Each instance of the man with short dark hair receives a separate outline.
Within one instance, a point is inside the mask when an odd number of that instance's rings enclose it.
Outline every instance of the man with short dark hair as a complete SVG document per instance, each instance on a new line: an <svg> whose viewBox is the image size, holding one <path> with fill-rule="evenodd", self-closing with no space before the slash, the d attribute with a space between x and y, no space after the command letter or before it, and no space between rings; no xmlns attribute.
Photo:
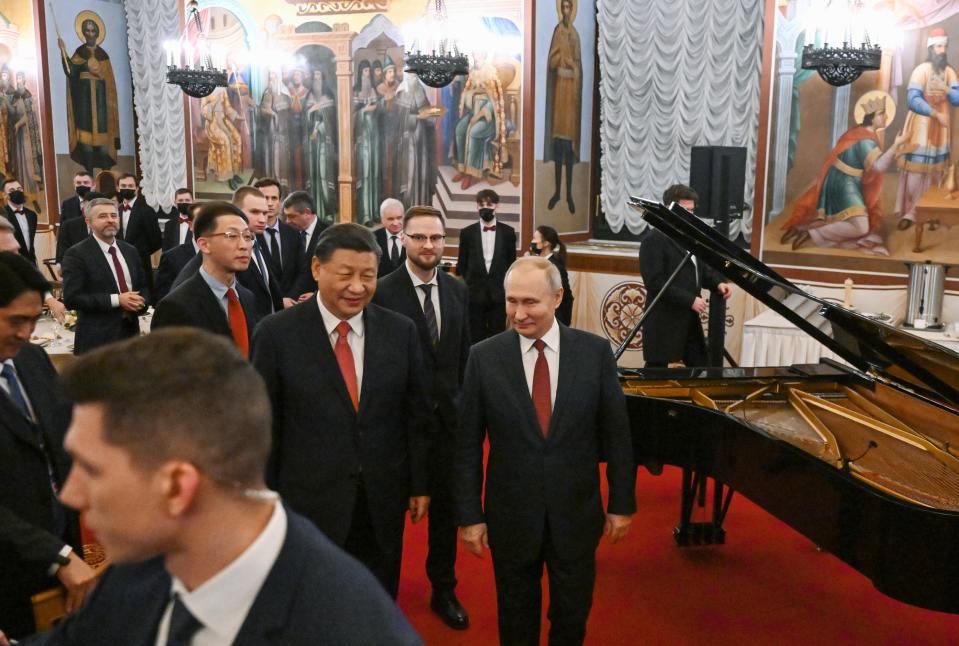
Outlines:
<svg viewBox="0 0 959 646"><path fill-rule="evenodd" d="M255 334L252 361L266 381L274 412L274 448L268 471L268 480L292 507L312 520L324 533L368 566L394 598L398 589L406 510L415 523L424 517L429 503L427 458L432 429L432 405L424 384L424 368L416 325L405 317L370 303L375 290L379 248L372 234L363 226L351 223L334 225L321 234L311 266L318 288L316 297L262 320Z"/></svg>
<svg viewBox="0 0 959 646"><path fill-rule="evenodd" d="M252 244L255 239L241 210L228 202L207 202L198 208L194 229L199 250L202 255L202 265L198 272L157 304L150 329L179 325L197 327L231 338L243 355L248 358L251 338L259 317L253 294L236 281L236 274L248 269Z"/></svg>
<svg viewBox="0 0 959 646"><path fill-rule="evenodd" d="M188 241L162 253L155 277L154 291L156 295L154 300L158 303L168 294L181 271L198 253L199 249L193 234L193 224L194 214L201 204L191 204L188 226L192 232Z"/></svg>
<svg viewBox="0 0 959 646"><path fill-rule="evenodd" d="M723 282L721 275L710 267L699 263L693 255L665 292L657 305L649 314L643 324L643 351L646 367L663 367L680 362L689 367L708 366L709 359L700 316L706 313L708 305L701 295L702 288L716 291L725 299L729 298L731 289L728 283ZM664 288L666 281L683 260L686 252L660 231L654 230L642 241L640 249L640 272L647 291L647 302L652 302ZM662 203L668 206L675 203L691 213L695 211L699 197L692 188L681 184L671 185L664 193Z"/></svg>
<svg viewBox="0 0 959 646"><path fill-rule="evenodd" d="M267 206L267 223L263 233L258 235L258 241L268 256L283 293L283 307L289 307L296 303L304 292L300 286L310 282L310 263L305 254L304 246L298 231L290 225L281 221L279 217L281 208L281 187L275 179L265 177L254 184L266 198Z"/></svg>
<svg viewBox="0 0 959 646"><path fill-rule="evenodd" d="M30 262L14 253L0 251L0 471L3 475L3 484L0 488L0 561L4 572L0 589L0 627L12 638L24 637L35 630L30 596L57 585L58 579L66 588L69 611L77 608L93 585L94 573L82 560L79 526L76 514L62 506L57 494L67 476L69 461L61 446L70 418L70 404L58 384L55 371L45 350L28 342L42 310L42 298L51 287Z"/></svg>
<svg viewBox="0 0 959 646"><path fill-rule="evenodd" d="M73 353L79 354L108 343L139 334L138 314L146 308L147 297L140 259L134 246L116 238L119 227L119 218L115 204L108 198L93 199L87 206L85 218L91 230L91 236L66 251L63 262L63 292L65 306L78 312Z"/></svg>
<svg viewBox="0 0 959 646"><path fill-rule="evenodd" d="M24 206L27 199L21 184L17 179L6 179L1 186L7 200L7 203L4 208L4 216L14 225L15 235L20 246L19 254L36 264L35 238L38 220L35 212Z"/></svg>
<svg viewBox="0 0 959 646"><path fill-rule="evenodd" d="M73 179L76 194L68 198L61 203L60 212L60 219L61 229L66 222L72 219L82 219L82 215L81 204L84 197L87 193L93 190L93 178L91 174L84 170L76 172Z"/></svg>
<svg viewBox="0 0 959 646"><path fill-rule="evenodd" d="M58 264L62 264L65 253L69 248L87 238L90 234L90 230L85 218L85 211L88 205L92 200L106 197L99 192L87 191L80 203L80 217L71 219L61 224L60 228L57 235L56 260Z"/></svg>
<svg viewBox="0 0 959 646"><path fill-rule="evenodd" d="M194 200L191 191L185 187L176 190L175 199L175 206L164 226L162 244L161 248L165 252L193 240L193 234L190 226L192 209Z"/></svg>
<svg viewBox="0 0 959 646"><path fill-rule="evenodd" d="M382 227L376 230L374 234L381 250L380 260L378 270L378 277L382 277L401 267L406 257L401 238L405 209L402 202L394 198L387 198L380 204L380 220Z"/></svg>
<svg viewBox="0 0 959 646"><path fill-rule="evenodd" d="M401 268L379 279L373 302L410 318L417 325L421 348L427 370L427 387L435 401L434 415L436 432L430 451L430 483L429 546L426 569L433 590L430 607L453 629L466 629L470 619L455 595L456 525L452 496L453 439L457 425L456 405L470 347L467 319L468 290L463 282L437 269L442 259L445 241L445 224L441 213L431 206L413 206L405 213L402 240L407 259Z"/></svg>
<svg viewBox="0 0 959 646"><path fill-rule="evenodd" d="M159 227L157 212L139 196L135 175L128 173L121 173L117 181L119 226L116 238L134 246L138 254L145 285L152 294L153 287L152 254L162 247L162 235Z"/></svg>
<svg viewBox="0 0 959 646"><path fill-rule="evenodd" d="M329 224L319 219L316 214L314 201L311 195L304 191L297 191L290 194L283 203L283 212L288 224L299 232L304 250L304 255L307 260L312 258L319 238L323 231L327 229ZM316 284L310 270L303 275L292 290L294 294L299 294L298 300L303 300L312 296L316 289Z"/></svg>
<svg viewBox="0 0 959 646"><path fill-rule="evenodd" d="M554 315L562 300L562 284L559 270L546 258L531 256L514 261L505 278L506 312L512 328L472 347L460 400L455 469L456 502L462 541L478 557L486 546L491 550L496 584L499 631L501 644L534 646L540 643L542 580L544 565L548 573L550 600L550 644L583 644L592 598L596 567L595 550L604 531L614 543L627 533L635 507L635 470L629 420L613 354L607 339L561 325ZM608 505L604 515L600 485L600 456L607 459ZM484 495L484 440L489 446Z"/></svg>
<svg viewBox="0 0 959 646"><path fill-rule="evenodd" d="M491 189L482 189L476 195L476 204L480 220L460 230L457 274L463 278L469 288L470 303L469 312L471 341L475 343L505 330L505 297L503 289L503 281L507 270L516 257L516 232L511 226L497 221L496 213L500 199L497 193Z"/></svg>
<svg viewBox="0 0 959 646"><path fill-rule="evenodd" d="M77 361L66 373L66 388L76 404L65 444L75 463L61 495L65 503L81 511L113 562L82 609L45 636L42 643L67 646L86 644L306 644L320 639L324 644L420 644L419 638L369 574L300 516L285 508L263 482L264 465L270 450L270 405L262 380L226 339L199 330L171 328L100 350Z"/></svg>

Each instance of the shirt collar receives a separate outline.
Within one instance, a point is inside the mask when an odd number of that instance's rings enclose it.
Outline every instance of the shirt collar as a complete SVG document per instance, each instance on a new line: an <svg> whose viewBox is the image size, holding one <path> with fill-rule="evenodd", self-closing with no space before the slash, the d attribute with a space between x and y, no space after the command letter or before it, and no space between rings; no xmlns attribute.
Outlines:
<svg viewBox="0 0 959 646"><path fill-rule="evenodd" d="M183 603L193 616L225 643L235 638L281 550L286 537L288 519L282 503L276 502L270 519L265 528L243 553L218 573L191 592L187 591L185 585L175 576L172 580L172 592L178 594Z"/></svg>
<svg viewBox="0 0 959 646"><path fill-rule="evenodd" d="M233 282L229 285L225 285L208 273L202 265L200 266L199 273L218 299L225 299L229 288L236 288L236 282L235 275Z"/></svg>
<svg viewBox="0 0 959 646"><path fill-rule="evenodd" d="M125 206L126 204L132 211L132 208L136 202L139 196L135 196L134 198L129 201L124 201Z"/></svg>
<svg viewBox="0 0 959 646"><path fill-rule="evenodd" d="M328 337L332 335L341 320L328 310L322 301L319 291L317 290L316 299ZM352 330L358 337L362 338L364 334L364 330L363 311L346 321L350 324Z"/></svg>
<svg viewBox="0 0 959 646"><path fill-rule="evenodd" d="M497 219L494 215L494 217L491 221L487 222L484 221L480 218L479 222L481 227L481 231L482 233L482 229L487 227L494 226L497 224Z"/></svg>
<svg viewBox="0 0 959 646"><path fill-rule="evenodd" d="M558 353L559 349L560 333L558 320L554 318L551 328L541 337L547 348ZM529 338L519 334L521 353L524 354L531 349L536 339Z"/></svg>
<svg viewBox="0 0 959 646"><path fill-rule="evenodd" d="M112 245L106 243L94 235L90 235L97 243L101 249L104 254L108 254L111 247L116 245L116 240Z"/></svg>
<svg viewBox="0 0 959 646"><path fill-rule="evenodd" d="M438 268L434 268L432 278L428 281L423 281L411 270L409 257L404 265L412 281L414 288L418 287L419 285L428 284L438 286L438 281L437 276L438 272Z"/></svg>
<svg viewBox="0 0 959 646"><path fill-rule="evenodd" d="M318 221L318 217L314 216L312 223L308 227L305 231L307 239L311 239L314 231L316 227Z"/></svg>

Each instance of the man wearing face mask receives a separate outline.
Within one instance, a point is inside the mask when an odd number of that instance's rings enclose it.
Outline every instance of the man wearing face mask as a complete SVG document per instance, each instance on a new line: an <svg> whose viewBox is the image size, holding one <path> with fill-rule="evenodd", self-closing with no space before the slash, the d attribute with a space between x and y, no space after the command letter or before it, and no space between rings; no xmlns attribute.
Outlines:
<svg viewBox="0 0 959 646"><path fill-rule="evenodd" d="M26 202L26 196L22 186L17 179L9 179L4 182L2 187L7 199L4 214L9 221L14 225L16 239L20 246L19 253L32 262L36 262L34 242L37 226L37 214L24 206Z"/></svg>
<svg viewBox="0 0 959 646"><path fill-rule="evenodd" d="M120 227L116 237L134 246L138 253L149 294L153 294L152 254L161 248L162 239L156 211L143 200L138 194L135 175L128 173L124 173L119 176L117 183L119 201L118 208L120 220Z"/></svg>
<svg viewBox="0 0 959 646"><path fill-rule="evenodd" d="M193 196L188 188L179 188L175 195L175 211L171 212L163 230L162 251L165 252L193 240L190 224L191 220L191 211L193 204Z"/></svg>
<svg viewBox="0 0 959 646"><path fill-rule="evenodd" d="M457 274L463 277L469 288L469 309L470 337L473 344L505 330L505 296L503 283L507 269L516 258L516 233L511 226L497 221L496 212L500 199L497 193L489 188L477 192L476 201L480 221L466 227L460 232L459 253L457 265Z"/></svg>
<svg viewBox="0 0 959 646"><path fill-rule="evenodd" d="M61 203L60 212L60 222L62 227L65 222L72 219L83 219L81 206L81 202L86 194L93 189L93 178L91 174L86 171L81 170L74 175L74 183L76 194L68 198Z"/></svg>

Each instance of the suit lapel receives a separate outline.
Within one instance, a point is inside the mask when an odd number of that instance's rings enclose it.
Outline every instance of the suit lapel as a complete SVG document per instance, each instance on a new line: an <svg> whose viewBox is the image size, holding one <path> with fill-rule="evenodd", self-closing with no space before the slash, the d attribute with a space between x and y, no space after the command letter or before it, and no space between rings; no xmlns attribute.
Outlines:
<svg viewBox="0 0 959 646"><path fill-rule="evenodd" d="M354 411L352 400L347 390L325 327L323 318L315 301L312 300L301 306L305 309L306 328L312 331L308 337L310 341L304 345L304 349L310 350L313 354L312 359L324 375L329 375L329 380L334 384L334 388L342 401L350 411ZM365 341L365 357L369 356L370 343L368 335ZM308 366L311 357L305 357ZM369 334L368 325L364 333ZM364 378L364 384L368 381Z"/></svg>
<svg viewBox="0 0 959 646"><path fill-rule="evenodd" d="M473 243L475 251L473 256L479 259L479 265L484 274L488 275L488 271L486 267L483 245L482 232L483 224L481 220L477 225L475 238ZM494 238L494 256L495 254L495 236Z"/></svg>
<svg viewBox="0 0 959 646"><path fill-rule="evenodd" d="M369 399L373 393L376 385L372 385L376 371L376 366L384 365L388 358L385 351L387 343L399 341L395 339L389 339L380 336L379 321L379 316L370 305L364 311L364 345L363 378L360 394L359 413L369 406Z"/></svg>
<svg viewBox="0 0 959 646"><path fill-rule="evenodd" d="M509 359L505 361L507 373L507 383L519 384L519 398L522 403L521 406L526 419L526 425L538 438L543 439L536 413L528 387L523 363L522 348L520 341L520 335L514 331L509 332L512 337Z"/></svg>
<svg viewBox="0 0 959 646"><path fill-rule="evenodd" d="M232 338L232 333L229 326L229 323L214 293L199 274L190 280L199 280L202 284L197 285L195 291L199 294L198 303L205 318L210 321L218 333L224 334Z"/></svg>
<svg viewBox="0 0 959 646"><path fill-rule="evenodd" d="M95 272L105 276L111 282L113 287L119 292L119 286L117 281L113 274L113 268L102 251L96 238L91 235L84 240L88 247L88 251L92 258L93 262L99 269L94 268Z"/></svg>
<svg viewBox="0 0 959 646"><path fill-rule="evenodd" d="M8 427L13 434L28 445L39 451L42 450L39 441L39 436L36 432L35 428L23 415L10 398L5 391L0 393L0 419L5 420L4 425ZM34 404L34 410L36 410L36 404Z"/></svg>
<svg viewBox="0 0 959 646"><path fill-rule="evenodd" d="M450 341L452 332L455 328L454 322L459 320L465 314L460 312L456 304L456 300L453 296L449 280L455 280L448 276L437 268L437 277L438 287L436 296L439 300L441 320L441 325L439 344L434 352L439 353L444 352ZM442 321L449 323L443 326Z"/></svg>
<svg viewBox="0 0 959 646"><path fill-rule="evenodd" d="M406 302L404 309L412 314L411 318L414 322L425 346L429 348L435 357L436 350L431 341L425 315L420 304L419 298L416 292L417 288L413 284L408 271L403 271L401 276L402 282L402 291L403 297ZM438 299L438 294L434 294L433 297Z"/></svg>
<svg viewBox="0 0 959 646"><path fill-rule="evenodd" d="M556 395L553 405L550 421L550 429L548 437L552 438L558 429L560 420L565 410L564 402L570 401L574 385L574 373L577 362L577 347L573 340L573 334L565 326L559 325L560 346L559 371Z"/></svg>

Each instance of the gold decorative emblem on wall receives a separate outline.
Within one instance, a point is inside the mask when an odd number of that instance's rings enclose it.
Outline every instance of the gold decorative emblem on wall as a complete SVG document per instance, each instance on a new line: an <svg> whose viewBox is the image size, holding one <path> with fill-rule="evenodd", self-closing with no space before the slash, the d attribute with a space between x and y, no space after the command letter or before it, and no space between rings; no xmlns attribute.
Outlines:
<svg viewBox="0 0 959 646"><path fill-rule="evenodd" d="M603 300L601 308L601 320L604 333L618 347L626 338L636 324L644 309L646 301L646 287L639 282L624 282L616 285L608 291ZM642 349L642 330L636 335L628 346L628 350L635 351Z"/></svg>
<svg viewBox="0 0 959 646"><path fill-rule="evenodd" d="M287 1L296 4L298 16L308 16L332 14L369 13L389 11L389 0L326 0L318 2L293 2Z"/></svg>

